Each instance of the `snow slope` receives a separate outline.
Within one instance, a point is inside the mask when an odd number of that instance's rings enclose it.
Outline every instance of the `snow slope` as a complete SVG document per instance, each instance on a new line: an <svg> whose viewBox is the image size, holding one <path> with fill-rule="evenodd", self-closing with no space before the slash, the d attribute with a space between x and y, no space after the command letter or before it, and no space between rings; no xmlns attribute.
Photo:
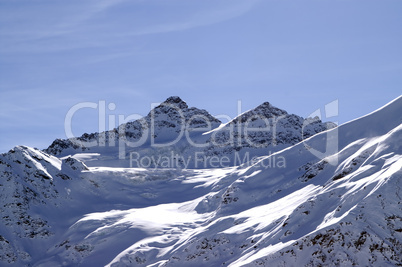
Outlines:
<svg viewBox="0 0 402 267"><path fill-rule="evenodd" d="M88 159L100 156L89 154L59 158L31 148L20 146L0 156L0 190L3 203L0 210L2 218L0 230L0 264L10 266L29 264L33 266L286 266L354 265L402 266L402 96L375 112L330 130L319 133L306 140L244 165L225 168L203 169L154 169L87 166ZM312 148L319 150L332 140L334 131L338 137L338 150L320 159L310 152ZM274 164L280 160L286 166Z"/></svg>

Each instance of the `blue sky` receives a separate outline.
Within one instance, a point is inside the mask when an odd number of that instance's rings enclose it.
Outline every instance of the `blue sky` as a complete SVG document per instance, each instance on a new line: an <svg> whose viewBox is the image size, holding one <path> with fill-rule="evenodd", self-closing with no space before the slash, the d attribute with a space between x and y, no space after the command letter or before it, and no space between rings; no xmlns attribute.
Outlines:
<svg viewBox="0 0 402 267"><path fill-rule="evenodd" d="M277 0L159 0L68 0L34 0L0 1L0 153L21 144L45 149L55 138L65 138L64 119L69 108L83 101L96 102L103 100L117 104L115 111L108 111L108 115L147 114L152 102L162 102L170 95L179 95L190 105L205 109L214 115L225 114L234 117L237 113L237 101L241 99L243 111L267 101L292 113L305 116L335 99L339 100L339 116L335 119L342 123L373 111L401 94L402 76L402 0L375 1L367 0L340 1L328 0L281 1ZM73 132L77 135L97 131L97 111L88 109L81 111L74 116Z"/></svg>

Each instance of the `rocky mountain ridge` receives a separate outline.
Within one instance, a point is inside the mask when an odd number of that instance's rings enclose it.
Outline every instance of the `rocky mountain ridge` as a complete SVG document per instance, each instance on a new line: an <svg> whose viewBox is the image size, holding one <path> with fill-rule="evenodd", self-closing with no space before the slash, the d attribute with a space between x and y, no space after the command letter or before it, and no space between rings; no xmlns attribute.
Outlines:
<svg viewBox="0 0 402 267"><path fill-rule="evenodd" d="M171 97L150 111L148 115L140 119L123 124L113 130L102 133L85 134L80 137L72 139L57 139L44 151L52 155L61 156L73 155L80 152L108 154L109 158L129 158L131 151L141 153L142 157L152 155L168 155L173 151L183 157L190 159L189 164L180 166L196 168L196 161L195 154L202 155L202 161L207 161L209 157L220 156L228 156L232 166L238 164L232 159L236 156L243 158L250 153L254 156L266 155L295 144L319 132L336 127L335 123L324 123L318 118L310 118L306 119L277 108L266 102L255 108L240 115L229 122L224 124L204 110L188 106L180 97ZM94 142L99 145L91 146L84 145ZM205 167L212 167L208 164L204 164ZM93 160L89 164L97 164ZM122 157L121 150L125 150Z"/></svg>

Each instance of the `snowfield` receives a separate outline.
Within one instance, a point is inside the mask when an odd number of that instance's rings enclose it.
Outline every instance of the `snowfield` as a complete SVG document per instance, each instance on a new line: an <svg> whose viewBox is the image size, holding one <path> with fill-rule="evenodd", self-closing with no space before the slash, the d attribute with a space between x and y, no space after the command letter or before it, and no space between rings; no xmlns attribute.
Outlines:
<svg viewBox="0 0 402 267"><path fill-rule="evenodd" d="M0 193L1 197L0 266L249 266L402 266L402 96L385 106L368 115L326 131L320 126L317 134L310 133L307 139L300 143L296 137L299 126L293 128L290 136L285 126L289 121L281 125L281 132L287 132L291 139L282 139L284 147L267 156L268 144L254 153L260 157L251 164L221 168L190 169L176 168L133 168L121 167L115 151L98 150L83 151L79 148L53 146L56 156L21 145L0 156ZM336 131L338 138L338 150L324 158L317 158L308 148L323 148L330 141L331 131ZM268 163L278 157L285 159L286 166L282 168ZM216 153L233 157L233 151L218 149ZM208 134L200 135L203 142L208 142ZM262 112L261 107L251 112ZM274 109L268 105L271 114Z"/></svg>

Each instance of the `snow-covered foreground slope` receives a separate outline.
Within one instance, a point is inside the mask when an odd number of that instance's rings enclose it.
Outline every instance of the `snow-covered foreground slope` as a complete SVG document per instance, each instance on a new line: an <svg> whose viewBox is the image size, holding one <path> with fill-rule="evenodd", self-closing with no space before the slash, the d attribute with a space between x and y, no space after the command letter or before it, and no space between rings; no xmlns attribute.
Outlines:
<svg viewBox="0 0 402 267"><path fill-rule="evenodd" d="M366 265L389 266L402 265L402 96L384 107L368 115L328 131L337 131L339 150L323 159L318 159L308 148L324 148L332 132L323 132L311 137L304 143L300 143L249 164L235 167L214 169L158 169L87 167L79 160L72 158L61 159L27 147L18 147L0 157L0 193L2 198L0 236L0 264L44 266L103 266L275 266ZM285 166L277 166L274 162L279 159L285 161Z"/></svg>

